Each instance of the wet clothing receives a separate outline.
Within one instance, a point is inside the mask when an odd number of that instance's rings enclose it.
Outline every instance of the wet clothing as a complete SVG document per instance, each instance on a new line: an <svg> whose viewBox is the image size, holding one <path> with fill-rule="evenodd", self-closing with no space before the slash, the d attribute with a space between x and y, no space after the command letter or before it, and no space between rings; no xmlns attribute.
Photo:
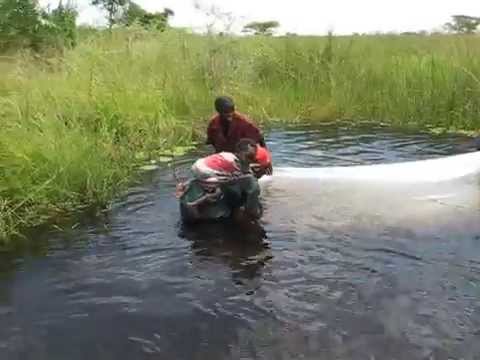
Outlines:
<svg viewBox="0 0 480 360"><path fill-rule="evenodd" d="M233 153L227 152L221 152L197 160L192 167L192 172L196 178L202 181L216 183L224 181L228 181L235 177L241 176L243 172L246 172L240 160Z"/></svg>
<svg viewBox="0 0 480 360"><path fill-rule="evenodd" d="M262 214L262 207L259 200L260 188L257 179L249 170L248 163L244 163L233 154L226 152L211 155L196 161L192 167L194 179L189 182L186 190L180 198L181 215L184 221L207 220L220 220L232 216L234 211L242 207L251 216L258 219ZM203 198L208 195L207 201Z"/></svg>
<svg viewBox="0 0 480 360"><path fill-rule="evenodd" d="M260 187L258 181L253 174L239 178L236 182L225 185L222 190L224 194L226 203L233 210L243 207L247 213L257 219L261 217L263 213L263 208L260 201Z"/></svg>
<svg viewBox="0 0 480 360"><path fill-rule="evenodd" d="M191 180L187 186L187 190L183 194L180 199L180 210L182 219L186 222L191 222L203 220L219 220L229 218L232 212L225 199L223 196L213 203L205 202L203 204L196 206L196 211L192 211L191 207L189 204L201 198L207 192L198 180Z"/></svg>
<svg viewBox="0 0 480 360"><path fill-rule="evenodd" d="M220 152L225 151L234 153L236 144L243 138L247 138L251 139L265 148L265 142L263 136L258 128L244 115L237 112L234 112L232 121L230 122L222 119L218 114L211 119L207 131L207 144L210 144L214 146L216 152Z"/></svg>
<svg viewBox="0 0 480 360"><path fill-rule="evenodd" d="M187 222L192 222L206 220L219 220L226 219L232 216L234 211L242 206L251 215L258 219L262 215L263 209L259 199L260 189L257 179L252 175L248 175L231 183L219 184L221 194L216 201L212 202L207 201L196 206L196 211L191 211L189 204L199 199L209 191L202 182L196 179L190 181L185 192L180 199L180 208L182 219Z"/></svg>

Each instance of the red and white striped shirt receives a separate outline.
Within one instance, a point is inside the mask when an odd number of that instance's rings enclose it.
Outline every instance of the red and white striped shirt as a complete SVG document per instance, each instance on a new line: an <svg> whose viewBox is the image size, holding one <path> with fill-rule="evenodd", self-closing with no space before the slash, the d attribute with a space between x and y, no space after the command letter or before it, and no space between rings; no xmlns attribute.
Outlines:
<svg viewBox="0 0 480 360"><path fill-rule="evenodd" d="M197 179L206 182L219 182L231 180L235 177L242 175L240 160L233 153L227 152L220 152L197 160L192 167L192 172Z"/></svg>

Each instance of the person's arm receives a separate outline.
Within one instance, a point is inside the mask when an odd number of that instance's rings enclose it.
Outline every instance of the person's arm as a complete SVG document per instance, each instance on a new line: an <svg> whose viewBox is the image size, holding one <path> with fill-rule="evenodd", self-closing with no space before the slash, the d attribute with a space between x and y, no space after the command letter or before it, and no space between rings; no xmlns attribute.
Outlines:
<svg viewBox="0 0 480 360"><path fill-rule="evenodd" d="M262 216L263 212L263 208L260 202L260 188L257 180L254 176L250 176L241 180L242 182L242 191L245 195L245 205L244 203L245 214L252 219L258 219Z"/></svg>
<svg viewBox="0 0 480 360"><path fill-rule="evenodd" d="M226 147L226 141L222 133L222 129L221 129L218 123L214 118L210 123L207 130L207 139L206 144L209 144L213 146L215 150L215 152L219 152Z"/></svg>
<svg viewBox="0 0 480 360"><path fill-rule="evenodd" d="M198 208L199 207L207 203L213 203L221 199L221 198L223 194L220 188L216 188L214 192L204 194L203 196L196 200L191 202L187 202L187 206L194 207Z"/></svg>
<svg viewBox="0 0 480 360"><path fill-rule="evenodd" d="M271 164L265 167L257 163L252 163L254 164L250 164L250 168L253 173L257 179L258 179L265 175L272 175L273 173L273 168Z"/></svg>
<svg viewBox="0 0 480 360"><path fill-rule="evenodd" d="M245 119L245 132L243 136L244 137L252 139L254 141L261 146L267 148L264 136L260 130L250 119L246 118Z"/></svg>
<svg viewBox="0 0 480 360"><path fill-rule="evenodd" d="M185 181L187 182L181 182L176 185L176 189L175 194L176 198L179 199L183 197L183 196L188 190L191 183L190 181Z"/></svg>
<svg viewBox="0 0 480 360"><path fill-rule="evenodd" d="M188 201L182 202L182 210L185 218L189 220L197 220L202 218L202 209L206 204L210 203L210 204L214 203L222 198L223 194L220 188L218 188L212 193L207 193L202 196L196 200L192 201ZM182 197L184 193L183 191Z"/></svg>
<svg viewBox="0 0 480 360"><path fill-rule="evenodd" d="M180 200L180 209L183 219L188 222L190 221L194 221L200 218L200 214L198 210L197 206L193 206L188 202L183 199L189 189L191 185L191 180L186 182L182 182L176 185L176 192L175 194L177 199Z"/></svg>

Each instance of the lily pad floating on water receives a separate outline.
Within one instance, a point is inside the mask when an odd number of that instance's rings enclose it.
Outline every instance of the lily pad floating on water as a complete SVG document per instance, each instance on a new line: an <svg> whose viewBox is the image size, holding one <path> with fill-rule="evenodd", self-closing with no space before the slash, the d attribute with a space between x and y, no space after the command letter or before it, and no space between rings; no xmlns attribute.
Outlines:
<svg viewBox="0 0 480 360"><path fill-rule="evenodd" d="M164 151L163 153L164 155L179 156L186 154L189 151L194 149L194 147L193 145L190 145L186 146L176 146L172 149Z"/></svg>
<svg viewBox="0 0 480 360"><path fill-rule="evenodd" d="M143 160L147 158L146 154L144 153L146 152L139 151L141 152L136 152L135 155L135 159L139 160Z"/></svg>
<svg viewBox="0 0 480 360"><path fill-rule="evenodd" d="M146 165L142 166L141 165L140 170L145 171L151 171L155 170L159 168L159 166L154 164L150 164Z"/></svg>
<svg viewBox="0 0 480 360"><path fill-rule="evenodd" d="M157 158L158 162L164 163L169 162L173 159L172 157L168 156L161 156Z"/></svg>
<svg viewBox="0 0 480 360"><path fill-rule="evenodd" d="M195 148L192 144L187 146L177 146L171 149L156 153L158 154L155 159L151 159L148 164L141 166L140 169L145 171L157 169L159 167L156 163L167 163L173 161L175 156L181 156L185 154L189 151ZM135 154L135 158L138 160L146 160L150 157L144 152L140 151Z"/></svg>
<svg viewBox="0 0 480 360"><path fill-rule="evenodd" d="M434 128L430 128L430 132L436 135L449 134L459 134L471 137L479 136L479 131L471 130L464 130L452 128L438 127L432 127Z"/></svg>

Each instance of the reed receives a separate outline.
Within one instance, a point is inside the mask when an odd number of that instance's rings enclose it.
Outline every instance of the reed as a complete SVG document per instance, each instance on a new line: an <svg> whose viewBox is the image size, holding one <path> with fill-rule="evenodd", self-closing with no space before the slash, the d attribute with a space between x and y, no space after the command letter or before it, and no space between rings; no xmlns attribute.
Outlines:
<svg viewBox="0 0 480 360"><path fill-rule="evenodd" d="M57 55L41 58L25 52L0 59L0 115L2 126L0 138L0 238L6 243L22 228L58 219L86 206L103 207L134 178L139 162L158 158L162 152L174 149L180 152L196 141L201 141L207 120L211 114L214 96L226 94L234 97L240 110L247 113L264 127L276 122L319 121L336 119L369 120L395 124L458 130L478 130L480 109L480 36L464 36L240 37L195 35L173 30L160 33L121 29L112 33L94 32L81 38L79 46Z"/></svg>

